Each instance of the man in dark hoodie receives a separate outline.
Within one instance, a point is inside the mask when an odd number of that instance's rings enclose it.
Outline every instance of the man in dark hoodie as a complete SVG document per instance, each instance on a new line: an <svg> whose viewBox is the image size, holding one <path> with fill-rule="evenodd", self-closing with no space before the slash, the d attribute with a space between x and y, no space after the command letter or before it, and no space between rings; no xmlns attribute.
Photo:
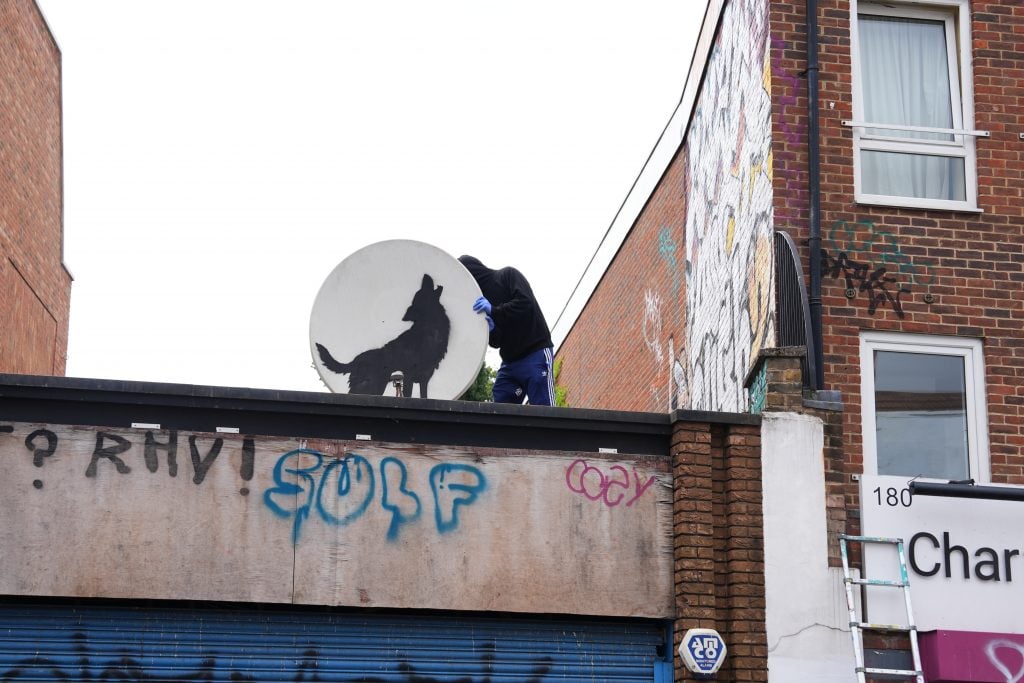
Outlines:
<svg viewBox="0 0 1024 683"><path fill-rule="evenodd" d="M510 267L494 270L486 267L475 257L464 255L458 259L474 277L483 294L473 305L474 311L486 315L490 329L489 345L499 350L502 361L493 386L493 400L497 403L522 403L525 395L531 405L554 405L553 366L553 346L548 326L528 281L517 269Z"/></svg>

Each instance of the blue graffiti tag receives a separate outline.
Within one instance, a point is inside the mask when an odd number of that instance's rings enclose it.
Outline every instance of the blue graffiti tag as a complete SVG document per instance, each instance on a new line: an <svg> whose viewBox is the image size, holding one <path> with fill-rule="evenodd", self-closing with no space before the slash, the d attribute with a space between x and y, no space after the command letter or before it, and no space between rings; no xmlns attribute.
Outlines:
<svg viewBox="0 0 1024 683"><path fill-rule="evenodd" d="M382 506L393 514L387 535L387 540L392 541L397 539L400 525L418 519L421 512L421 506L419 498L416 493L406 488L407 482L407 471L405 465L398 458L389 457L383 459L380 464L380 469L382 484ZM399 478L397 488L393 492L388 475L388 468L397 469ZM403 507L408 508L411 502L415 510L410 514L403 513Z"/></svg>
<svg viewBox="0 0 1024 683"><path fill-rule="evenodd" d="M302 527L314 506L320 519L331 526L347 526L367 513L376 496L376 477L374 467L363 455L352 453L332 459L325 465L325 456L316 450L297 449L280 456L273 470L273 485L264 492L263 502L278 518L293 518L292 541L296 545L301 537ZM442 463L431 468L428 478L434 501L436 526L439 533L447 533L459 527L458 507L473 504L486 488L486 479L479 469L471 465ZM409 488L407 466L398 458L386 457L380 461L381 506L391 517L386 537L388 541L396 541L402 525L413 522L421 516L422 508L419 496Z"/></svg>
<svg viewBox="0 0 1024 683"><path fill-rule="evenodd" d="M337 526L344 526L361 517L372 501L375 491L375 480L372 466L364 457L354 454L346 454L344 458L333 460L323 472L317 494L317 510L324 521ZM324 491L332 491L335 495L329 499L334 511L326 509ZM328 487L328 483L337 478L336 485Z"/></svg>
<svg viewBox="0 0 1024 683"><path fill-rule="evenodd" d="M843 219L835 221L828 234L831 250L835 254L845 253L855 255L869 261L876 258L888 266L889 273L896 272L909 279L908 291L910 286L929 286L935 283L936 275L934 271L935 261L921 258L913 259L902 251L896 236L890 232L881 230L869 219L861 219L852 225ZM866 235L862 241L861 235Z"/></svg>
<svg viewBox="0 0 1024 683"><path fill-rule="evenodd" d="M678 320L679 308L678 304L679 290L679 278L678 265L676 257L677 244L671 239L670 227L662 226L658 235L658 249L659 255L665 262L669 269L672 276L673 300L673 309L676 320Z"/></svg>
<svg viewBox="0 0 1024 683"><path fill-rule="evenodd" d="M446 533L458 527L458 506L472 504L486 487L486 481L482 473L473 466L458 464L439 464L431 469L429 479L435 502L435 522L440 533ZM442 508L441 497L446 491L450 497L449 514L445 515ZM473 480L468 484L466 480Z"/></svg>
<svg viewBox="0 0 1024 683"><path fill-rule="evenodd" d="M306 449L295 449L281 456L275 465L273 472L273 479L275 486L264 491L264 503L277 517L288 518L294 514L292 541L297 544L300 535L301 527L308 515L313 502L314 493L317 489L316 481L312 474L321 468L324 456L317 451ZM303 455L312 456L314 464L308 467L285 467L292 458L298 464ZM286 505L290 497L292 503L298 503L298 494L306 492L305 503L291 507L281 506L276 502L275 497L281 497ZM308 484L308 488L299 484L287 481L282 477L285 473L294 475L298 482Z"/></svg>

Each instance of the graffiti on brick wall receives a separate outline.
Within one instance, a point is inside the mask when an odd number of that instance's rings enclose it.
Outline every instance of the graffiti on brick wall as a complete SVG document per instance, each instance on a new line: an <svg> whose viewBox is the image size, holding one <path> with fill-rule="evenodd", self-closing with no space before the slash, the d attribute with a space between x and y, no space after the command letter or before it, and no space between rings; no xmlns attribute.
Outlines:
<svg viewBox="0 0 1024 683"><path fill-rule="evenodd" d="M782 60L784 52L790 45L773 35L771 39L772 52L771 69L766 71L765 77L777 94L776 100L780 115L775 119L782 139L788 148L805 144L807 137L806 106L797 100L804 89L803 78L784 67ZM789 163L773 169L785 190L780 202L775 202L774 215L776 225L782 226L805 223L809 205L808 176L806 164Z"/></svg>
<svg viewBox="0 0 1024 683"><path fill-rule="evenodd" d="M662 365L664 358L661 343L662 324L661 319L661 298L655 291L647 289L644 294L644 315L642 329L643 337L645 345L654 357L658 365Z"/></svg>
<svg viewBox="0 0 1024 683"><path fill-rule="evenodd" d="M904 318L903 299L917 287L926 287L935 281L934 262L928 259L912 258L902 250L897 237L890 232L879 229L871 220L863 219L853 224L839 219L830 227L822 253L824 276L844 280L847 298L862 296L867 300L869 314L874 315L880 307L890 307L899 318Z"/></svg>
<svg viewBox="0 0 1024 683"><path fill-rule="evenodd" d="M686 167L688 190L685 251L688 408L745 411L748 398L742 384L752 358L774 339L774 293L772 285L771 73L768 48L766 0L727 5L688 134Z"/></svg>
<svg viewBox="0 0 1024 683"><path fill-rule="evenodd" d="M671 368L669 380L670 388L670 410L676 410L689 404L689 400L687 372L687 366L685 362L685 349L676 350L674 343L674 337L670 336L668 341L669 347L669 357L671 361Z"/></svg>
<svg viewBox="0 0 1024 683"><path fill-rule="evenodd" d="M676 241L672 239L670 227L662 226L658 235L658 253L668 269L671 277L672 285L672 308L674 321L678 324L679 316L679 274L678 261L676 255L678 248Z"/></svg>
<svg viewBox="0 0 1024 683"><path fill-rule="evenodd" d="M661 314L662 302L660 295L648 288L644 293L643 318L641 327L644 345L651 354L656 370L654 374L656 380L652 381L649 387L650 394L654 405L661 405L663 393L656 379L662 377L662 372L665 362L665 355L662 343L662 318Z"/></svg>
<svg viewBox="0 0 1024 683"><path fill-rule="evenodd" d="M750 412L754 414L759 414L763 412L767 396L767 365L763 362L748 391L750 399Z"/></svg>
<svg viewBox="0 0 1024 683"><path fill-rule="evenodd" d="M655 378L650 387L652 405L659 409L667 404L663 397L668 393L667 409L674 410L685 403L686 391L685 372L680 369L680 360L675 353L673 336L668 336L668 353L663 353L662 335L663 329L661 316L662 298L655 290L647 290L644 295L645 311L643 327L645 345L652 352L655 368ZM680 249L680 243L672 237L672 228L663 225L658 232L657 253L667 270L671 280L670 300L667 305L671 308L671 328L679 328L681 304L680 297L680 271L678 253ZM656 342L651 336L656 331ZM689 191L686 187L684 194Z"/></svg>

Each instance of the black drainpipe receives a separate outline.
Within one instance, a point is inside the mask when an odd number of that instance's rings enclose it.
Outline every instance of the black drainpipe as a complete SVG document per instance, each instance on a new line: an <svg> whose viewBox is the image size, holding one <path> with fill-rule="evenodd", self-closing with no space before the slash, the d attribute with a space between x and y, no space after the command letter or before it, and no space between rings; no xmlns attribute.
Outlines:
<svg viewBox="0 0 1024 683"><path fill-rule="evenodd" d="M806 72L808 89L808 163L809 197L809 223L810 231L809 244L810 286L809 304L814 348L810 351L814 354L815 376L812 380L813 389L824 389L824 381L821 282L822 277L821 246L819 158L818 38L817 11L817 0L806 0L807 60Z"/></svg>

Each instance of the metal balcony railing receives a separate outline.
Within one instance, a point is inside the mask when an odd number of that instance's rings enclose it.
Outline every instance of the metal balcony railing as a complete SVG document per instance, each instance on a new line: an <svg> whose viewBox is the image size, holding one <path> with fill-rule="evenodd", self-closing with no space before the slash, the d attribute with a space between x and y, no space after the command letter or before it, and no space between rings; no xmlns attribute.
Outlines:
<svg viewBox="0 0 1024 683"><path fill-rule="evenodd" d="M803 387L819 389L813 385L816 374L808 297L798 252L795 244L792 239L786 232L776 230L774 240L777 343L779 347L794 346L804 346L807 351L801 363Z"/></svg>

